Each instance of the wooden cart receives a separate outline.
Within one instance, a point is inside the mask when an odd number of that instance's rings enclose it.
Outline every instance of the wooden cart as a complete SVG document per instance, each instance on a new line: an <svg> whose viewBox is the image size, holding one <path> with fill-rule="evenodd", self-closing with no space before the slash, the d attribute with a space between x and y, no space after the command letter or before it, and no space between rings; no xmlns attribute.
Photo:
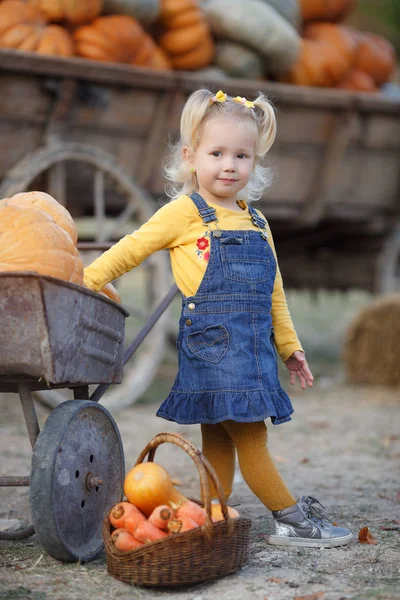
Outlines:
<svg viewBox="0 0 400 600"><path fill-rule="evenodd" d="M162 165L168 141L178 134L181 109L188 95L201 85L217 91L221 86L227 93L253 97L258 89L266 93L277 107L278 137L268 157L274 182L258 204L269 220L272 228L286 287L346 289L356 287L378 292L387 292L400 288L400 102L384 96L226 78L219 80L193 73L149 71L124 65L104 64L75 58L63 59L0 50L0 198L28 189L44 189L65 204L77 223L83 245L96 242L104 248L147 219L160 205L164 192ZM168 320L162 318L146 339L146 349L124 377L124 384L116 392L115 406L120 407L122 398L134 401L152 379L163 356ZM159 296L164 294L171 281L165 253L159 253L144 263L147 279L145 307L151 312ZM83 226L88 216L94 224L92 232ZM148 315L143 310L140 319Z"/></svg>

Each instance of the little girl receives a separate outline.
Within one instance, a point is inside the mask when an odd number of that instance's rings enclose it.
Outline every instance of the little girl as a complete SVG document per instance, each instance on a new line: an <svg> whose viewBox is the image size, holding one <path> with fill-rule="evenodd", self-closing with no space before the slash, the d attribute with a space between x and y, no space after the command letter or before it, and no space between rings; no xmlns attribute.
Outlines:
<svg viewBox="0 0 400 600"><path fill-rule="evenodd" d="M332 525L325 517L316 498L303 495L297 502L283 481L268 451L265 419L270 418L274 425L290 421L293 408L279 381L275 347L289 371L291 384L298 378L302 388L313 385L313 378L291 320L286 301L271 233L265 217L250 203L259 198L268 181L267 170L260 164L273 142L277 131L273 107L261 93L253 103L241 97L231 98L221 91L214 95L204 88L193 93L185 104L181 119L181 139L173 150L166 171L173 200L157 211L147 223L112 247L86 269L84 282L88 288L98 291L107 283L137 266L154 251L169 248L174 278L182 293L182 307L177 344L179 352L179 370L172 390L157 412L157 416L182 424L201 424L202 450L217 472L227 498L231 495L236 451L242 475L252 491L273 514L276 533L268 538L271 544L329 547L347 544L354 536L346 529Z"/></svg>

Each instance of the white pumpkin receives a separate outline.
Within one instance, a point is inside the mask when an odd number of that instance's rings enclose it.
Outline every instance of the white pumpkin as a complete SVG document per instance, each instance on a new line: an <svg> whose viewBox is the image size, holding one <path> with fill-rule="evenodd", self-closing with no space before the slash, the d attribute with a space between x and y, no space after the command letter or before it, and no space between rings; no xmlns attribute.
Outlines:
<svg viewBox="0 0 400 600"><path fill-rule="evenodd" d="M296 61L299 55L300 47L300 38L296 30L270 6L263 0L216 0L209 0L202 6L215 37L231 40L248 46L264 57L266 72L276 75L287 72Z"/></svg>
<svg viewBox="0 0 400 600"><path fill-rule="evenodd" d="M103 14L123 14L128 15L136 19L141 23L145 25L153 23L158 17L161 11L160 0L104 0L104 7Z"/></svg>
<svg viewBox="0 0 400 600"><path fill-rule="evenodd" d="M257 79L263 76L265 70L263 58L253 50L241 44L234 42L221 40L216 43L214 61L217 66L221 68L224 72L233 77L252 79Z"/></svg>

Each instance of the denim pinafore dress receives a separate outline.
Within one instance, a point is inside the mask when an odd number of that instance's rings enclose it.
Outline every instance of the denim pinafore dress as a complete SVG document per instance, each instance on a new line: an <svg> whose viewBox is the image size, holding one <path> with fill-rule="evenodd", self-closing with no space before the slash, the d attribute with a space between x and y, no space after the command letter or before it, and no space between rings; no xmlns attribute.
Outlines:
<svg viewBox="0 0 400 600"><path fill-rule="evenodd" d="M249 204L252 221L260 230L219 230L214 208L210 207L200 195L195 193L191 197L205 225L211 229L211 248L209 261L201 283L195 295L191 297L182 296L182 308L177 341L179 368L177 376L170 393L157 412L157 416L182 424L208 423L213 424L227 420L242 422L260 421L270 417L273 424L279 424L290 420L293 409L289 398L281 387L278 377L278 371L271 314L272 296L276 272L276 260L267 239L266 223Z"/></svg>

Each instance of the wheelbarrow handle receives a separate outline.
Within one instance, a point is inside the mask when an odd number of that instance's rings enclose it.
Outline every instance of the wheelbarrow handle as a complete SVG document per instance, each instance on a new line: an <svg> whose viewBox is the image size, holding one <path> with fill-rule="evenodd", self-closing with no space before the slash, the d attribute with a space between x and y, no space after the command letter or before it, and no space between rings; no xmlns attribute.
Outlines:
<svg viewBox="0 0 400 600"><path fill-rule="evenodd" d="M172 301L178 291L176 284L173 284L167 293L146 322L144 326L138 333L129 346L124 350L124 365L126 364L148 334L165 311ZM107 383L98 385L97 387L90 397L90 400L98 402L110 386L111 384Z"/></svg>

